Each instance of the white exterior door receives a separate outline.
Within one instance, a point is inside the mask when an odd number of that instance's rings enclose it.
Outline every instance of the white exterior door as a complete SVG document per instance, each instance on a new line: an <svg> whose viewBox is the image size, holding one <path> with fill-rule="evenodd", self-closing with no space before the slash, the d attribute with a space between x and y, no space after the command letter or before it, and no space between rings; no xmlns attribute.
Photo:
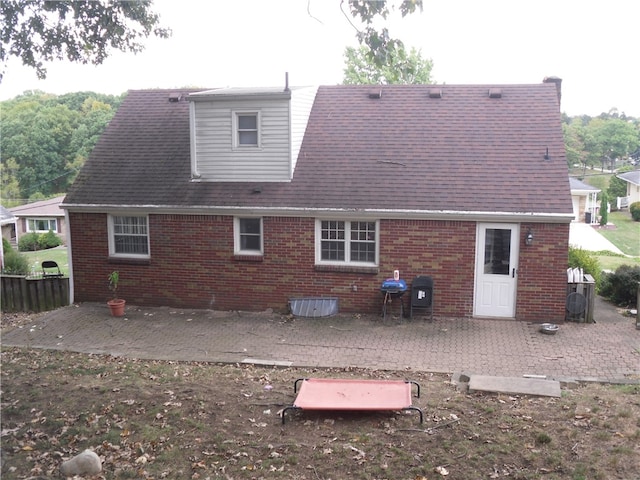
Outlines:
<svg viewBox="0 0 640 480"><path fill-rule="evenodd" d="M517 278L519 224L488 223L483 225L479 223L477 229L476 272L474 307L474 315L479 316L502 317L515 318L515 305Z"/></svg>

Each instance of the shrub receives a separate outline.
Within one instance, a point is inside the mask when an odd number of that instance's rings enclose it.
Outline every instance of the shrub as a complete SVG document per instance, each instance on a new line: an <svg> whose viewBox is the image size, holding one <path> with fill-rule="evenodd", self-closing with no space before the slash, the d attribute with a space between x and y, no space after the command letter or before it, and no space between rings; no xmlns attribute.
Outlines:
<svg viewBox="0 0 640 480"><path fill-rule="evenodd" d="M607 192L603 191L601 194L601 201L600 214L601 212L600 225L602 226L606 226L608 222L609 199Z"/></svg>
<svg viewBox="0 0 640 480"><path fill-rule="evenodd" d="M29 262L25 256L14 250L12 248L4 251L4 266L3 273L7 274L16 275L26 275L30 273L30 267Z"/></svg>
<svg viewBox="0 0 640 480"><path fill-rule="evenodd" d="M38 244L41 249L47 249L56 247L62 244L62 240L50 229L48 232L40 235L38 240Z"/></svg>
<svg viewBox="0 0 640 480"><path fill-rule="evenodd" d="M568 263L568 268L582 268L585 274L591 275L594 279L596 286L598 286L601 278L601 268L597 258L593 256L590 252L582 249L570 246L569 248Z"/></svg>
<svg viewBox="0 0 640 480"><path fill-rule="evenodd" d="M38 239L39 241L39 236L36 232L31 232L20 236L18 244L20 251L33 251L38 250L39 244Z"/></svg>
<svg viewBox="0 0 640 480"><path fill-rule="evenodd" d="M6 238L2 237L3 252L6 252L13 249L10 243Z"/></svg>
<svg viewBox="0 0 640 480"><path fill-rule="evenodd" d="M617 305L631 307L637 303L637 295L640 279L640 266L622 265L613 273L608 273L604 275L600 289L600 294L612 302Z"/></svg>
<svg viewBox="0 0 640 480"><path fill-rule="evenodd" d="M640 202L633 202L629 207L631 215L634 221L640 221Z"/></svg>

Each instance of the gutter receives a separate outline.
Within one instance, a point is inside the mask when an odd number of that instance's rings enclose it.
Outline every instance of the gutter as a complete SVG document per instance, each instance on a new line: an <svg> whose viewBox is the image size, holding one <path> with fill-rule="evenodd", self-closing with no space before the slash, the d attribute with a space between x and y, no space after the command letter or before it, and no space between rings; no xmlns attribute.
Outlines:
<svg viewBox="0 0 640 480"><path fill-rule="evenodd" d="M97 213L166 214L252 216L274 216L353 219L356 215L360 219L448 220L467 221L552 223L570 223L574 218L573 212L566 213L532 212L496 212L474 211L438 210L375 209L357 209L294 207L283 208L269 207L192 206L152 205L77 204L76 204L61 204L60 208L73 212Z"/></svg>

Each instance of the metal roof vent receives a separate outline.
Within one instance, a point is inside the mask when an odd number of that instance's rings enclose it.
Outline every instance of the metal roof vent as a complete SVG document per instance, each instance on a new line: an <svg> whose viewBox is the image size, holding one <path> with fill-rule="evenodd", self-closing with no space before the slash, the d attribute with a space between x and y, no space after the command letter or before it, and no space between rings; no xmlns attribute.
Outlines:
<svg viewBox="0 0 640 480"><path fill-rule="evenodd" d="M489 91L489 98L502 98L502 90L499 88L490 88Z"/></svg>
<svg viewBox="0 0 640 480"><path fill-rule="evenodd" d="M179 102L182 96L180 93L170 93L169 96L169 102Z"/></svg>
<svg viewBox="0 0 640 480"><path fill-rule="evenodd" d="M432 98L442 98L443 92L442 94L442 89L438 88L433 88L429 90L429 97Z"/></svg>
<svg viewBox="0 0 640 480"><path fill-rule="evenodd" d="M381 89L376 90L370 91L368 95L370 99L379 99L382 97L382 93Z"/></svg>

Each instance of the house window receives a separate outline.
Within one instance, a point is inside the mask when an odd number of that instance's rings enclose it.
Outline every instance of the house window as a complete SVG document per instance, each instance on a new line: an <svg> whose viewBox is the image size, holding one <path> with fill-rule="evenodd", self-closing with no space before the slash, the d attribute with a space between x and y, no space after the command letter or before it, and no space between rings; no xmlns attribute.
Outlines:
<svg viewBox="0 0 640 480"><path fill-rule="evenodd" d="M316 243L317 258L319 263L370 265L377 265L377 248L378 244L377 235L377 222L363 221L318 220L317 224Z"/></svg>
<svg viewBox="0 0 640 480"><path fill-rule="evenodd" d="M237 217L234 219L235 254L262 255L263 249L262 218L241 218Z"/></svg>
<svg viewBox="0 0 640 480"><path fill-rule="evenodd" d="M109 217L109 224L110 236L109 241L110 255L126 257L149 257L149 245L148 222L147 216L118 216L114 215Z"/></svg>
<svg viewBox="0 0 640 480"><path fill-rule="evenodd" d="M234 129L235 141L234 143L236 147L258 147L260 138L259 133L260 115L256 112L235 112L234 119Z"/></svg>
<svg viewBox="0 0 640 480"><path fill-rule="evenodd" d="M45 233L51 231L57 234L57 222L55 218L28 218L27 221L27 231L30 232Z"/></svg>

